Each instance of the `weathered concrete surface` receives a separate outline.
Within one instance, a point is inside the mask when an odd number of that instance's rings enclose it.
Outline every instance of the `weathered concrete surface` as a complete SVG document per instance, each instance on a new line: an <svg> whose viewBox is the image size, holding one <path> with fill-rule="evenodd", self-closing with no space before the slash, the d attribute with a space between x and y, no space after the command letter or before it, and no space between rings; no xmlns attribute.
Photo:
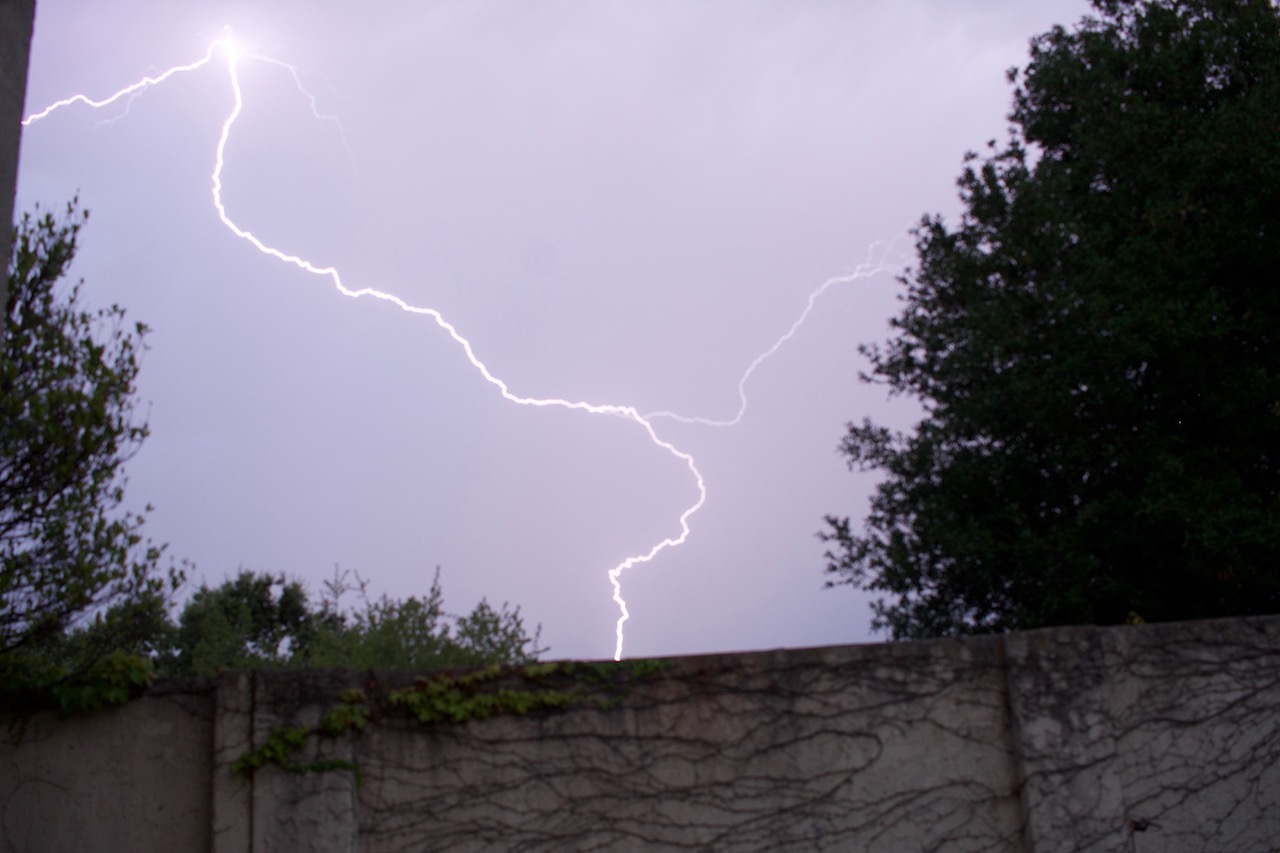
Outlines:
<svg viewBox="0 0 1280 853"><path fill-rule="evenodd" d="M353 853L368 846L358 838L359 831L356 776L348 770L293 774L270 768L255 774L249 786L228 772L218 774L219 785L236 785L251 798L252 829L251 846L226 848L277 853L300 850L309 853ZM290 672L255 673L247 685L252 694L251 734L253 745L261 744L274 728L282 724L316 726L322 714L333 705L343 689L354 683L351 673L336 671L316 671L303 678ZM357 761L352 740L319 739L305 760L343 759ZM219 766L226 767L226 756L218 756ZM374 763L360 759L360 767ZM432 849L418 845L415 850Z"/></svg>
<svg viewBox="0 0 1280 853"><path fill-rule="evenodd" d="M239 853L253 849L251 835L253 827L252 790L249 781L227 770L237 757L253 746L252 716L253 710L252 673L232 672L220 676L215 696L215 725L212 733L211 754L212 800L211 809L212 831L211 848L214 853Z"/></svg>
<svg viewBox="0 0 1280 853"><path fill-rule="evenodd" d="M125 708L70 720L40 717L21 743L0 745L3 850L419 851L682 850L935 850L1058 851L1275 850L1280 833L1280 616L1125 628L1061 628L995 637L682 658L638 680L613 703L429 727L376 700L365 732L313 738L293 762L329 762L324 772L291 773L269 766L248 780L230 773L230 764L281 726L315 726L351 685L375 698L412 677L341 672L228 673L202 695L161 690ZM333 762L355 763L361 778Z"/></svg>
<svg viewBox="0 0 1280 853"><path fill-rule="evenodd" d="M1037 851L1280 850L1280 618L1268 617L1117 628L1081 628L1038 631L1005 636L1029 839Z"/></svg>
<svg viewBox="0 0 1280 853"><path fill-rule="evenodd" d="M380 726L364 735L358 754L366 769L359 797L362 850L630 850L685 849L737 851L912 849L990 850L1018 848L1020 827L1014 759L1004 701L1001 645L992 640L850 647L684 659L611 711L585 709L533 719L503 718L424 731L414 723Z"/></svg>
<svg viewBox="0 0 1280 853"><path fill-rule="evenodd" d="M128 705L67 719L53 714L38 714L16 729L6 719L0 744L0 849L24 853L79 851L86 853L132 851L143 853L209 849L212 782L213 693L208 689L192 691L160 688Z"/></svg>

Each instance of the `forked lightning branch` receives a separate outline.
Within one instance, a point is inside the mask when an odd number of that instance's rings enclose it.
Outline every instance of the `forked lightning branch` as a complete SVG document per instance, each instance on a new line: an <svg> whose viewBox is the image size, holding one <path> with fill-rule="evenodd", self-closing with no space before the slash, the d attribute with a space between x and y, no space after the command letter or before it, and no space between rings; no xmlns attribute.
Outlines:
<svg viewBox="0 0 1280 853"><path fill-rule="evenodd" d="M589 414L624 418L636 424L653 446L675 458L687 468L696 485L698 498L678 516L678 534L661 540L644 553L628 557L607 572L619 614L616 624L614 660L622 659L625 625L630 616L622 591L621 577L627 570L652 561L663 551L683 544L691 533L689 521L707 500L707 487L693 457L658 435L653 422L666 417L687 423L726 427L740 423L747 409L746 385L756 369L791 338L810 315L818 298L832 286L878 275L890 269L885 253L873 246L868 260L846 275L830 278L812 292L801 314L771 347L753 360L738 381L739 410L732 418L722 420L681 415L666 411L642 414L631 406L522 396L511 391L505 381L494 375L476 353L470 340L434 308L413 305L388 291L366 286L352 287L344 283L336 267L323 266L270 244L263 238L237 224L223 200L223 178L226 148L245 104L238 68L245 60L267 63L290 75L300 95L308 101L313 115L319 120L337 123L335 118L318 112L315 97L303 86L297 67L281 61L247 52L230 34L211 43L202 58L143 78L107 96L95 98L81 93L66 97L27 117L22 123L27 128L60 110L77 106L99 110L121 104L126 113L134 100L148 89L183 74L194 72L222 61L234 102L220 128L211 175L211 201L222 224L234 235L263 254L300 271L328 281L342 295L353 299L368 297L431 320L460 347L481 378L496 389L506 401L522 406L567 408Z"/></svg>

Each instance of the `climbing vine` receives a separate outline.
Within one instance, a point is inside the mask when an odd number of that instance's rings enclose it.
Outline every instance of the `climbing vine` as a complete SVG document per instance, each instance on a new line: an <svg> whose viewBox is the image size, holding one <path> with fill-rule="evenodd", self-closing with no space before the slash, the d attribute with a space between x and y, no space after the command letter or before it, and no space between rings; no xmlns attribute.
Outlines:
<svg viewBox="0 0 1280 853"><path fill-rule="evenodd" d="M445 723L459 724L503 714L524 715L537 710L565 708L572 698L562 691L547 689L498 688L486 691L483 686L502 675L501 667L495 665L464 675L443 674L431 677L419 678L413 687L392 691L388 698L392 707L403 707L420 723L427 725Z"/></svg>
<svg viewBox="0 0 1280 853"><path fill-rule="evenodd" d="M418 677L411 686L386 691L378 701L366 688L346 688L315 726L279 726L272 730L263 744L248 750L231 763L231 771L247 776L270 763L290 773L348 770L355 772L359 783L359 769L354 762L338 760L298 762L293 759L312 737L336 738L352 732L357 737L374 717L389 718L407 715L422 726L459 725L503 715L522 716L541 711L563 711L575 706L608 710L620 704L638 684L665 671L669 664L659 660L643 660L618 663L563 662L507 667L496 664L469 672L443 672Z"/></svg>
<svg viewBox="0 0 1280 853"><path fill-rule="evenodd" d="M121 651L114 651L98 660L82 672L69 672L66 667L37 657L21 658L13 654L0 659L0 709L18 718L41 710L59 710L65 713L80 713L123 704L146 689L152 683L153 675L149 661L142 656Z"/></svg>

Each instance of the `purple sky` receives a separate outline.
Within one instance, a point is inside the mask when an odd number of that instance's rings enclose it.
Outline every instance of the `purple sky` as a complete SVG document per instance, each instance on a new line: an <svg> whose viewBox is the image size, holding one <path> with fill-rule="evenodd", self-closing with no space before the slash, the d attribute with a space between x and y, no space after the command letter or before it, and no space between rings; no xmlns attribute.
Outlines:
<svg viewBox="0 0 1280 853"><path fill-rule="evenodd" d="M526 2L214 3L39 0L27 98L28 114L76 92L101 99L146 75L198 60L229 26L244 50L290 64L329 121L318 120L287 67L243 55L237 62L244 107L227 140L223 196L230 217L274 247L338 269L348 288L375 288L443 314L514 394L732 419L742 372L792 326L816 287L861 265L874 241L898 241L888 258L898 269L911 259L906 231L924 212L956 213L955 182L964 153L1006 133L1007 67L1024 64L1030 36L1083 15L1085 2ZM25 130L17 208L61 205L76 191L92 216L75 269L91 303L118 302L153 329L139 384L153 434L128 468L131 505L155 504L147 531L214 584L241 566L298 576L315 591L337 564L371 579L375 593L424 593L438 564L450 610L468 611L481 596L520 605L556 657L611 657L617 616L607 571L680 531L679 516L699 498L690 469L627 418L516 405L502 398L435 322L370 298L345 299L330 282L263 255L220 223L210 190L219 133L234 104L227 59L220 51L210 64L99 111L72 105ZM652 419L657 436L694 457L708 490L684 544L624 573L626 657L871 641L866 597L847 589L823 591L822 514L862 515L875 475L849 473L835 450L846 421L869 415L907 426L914 408L856 381L858 342L884 338L899 286L890 273L828 288L801 329L750 377L746 416L730 429Z"/></svg>

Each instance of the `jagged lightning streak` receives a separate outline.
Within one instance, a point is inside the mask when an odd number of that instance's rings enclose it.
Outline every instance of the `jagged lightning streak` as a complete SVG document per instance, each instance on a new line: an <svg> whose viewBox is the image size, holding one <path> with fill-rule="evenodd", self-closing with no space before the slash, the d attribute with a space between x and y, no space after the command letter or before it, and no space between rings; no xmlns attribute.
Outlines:
<svg viewBox="0 0 1280 853"><path fill-rule="evenodd" d="M234 106L222 125L215 151L215 165L211 176L213 204L220 220L227 229L262 253L307 273L328 279L341 295L352 298L369 297L392 304L405 312L429 317L460 346L473 367L510 402L520 405L540 407L560 407L592 414L617 416L629 419L643 428L652 443L684 463L696 481L698 499L679 516L680 534L657 543L644 554L628 557L608 572L613 591L613 599L621 611L616 624L615 660L621 660L624 638L623 627L630 616L621 588L621 574L637 565L650 562L663 550L682 544L690 534L689 518L705 504L707 494L704 480L692 456L659 437L650 421L631 406L593 403L555 398L536 398L517 395L477 357L470 341L465 337L435 309L412 305L394 294L370 287L351 289L344 284L337 269L331 266L319 266L306 259L269 245L250 231L238 225L227 212L223 197L223 176L226 146L233 128L243 109L243 97L237 65L243 51L233 37L225 37L212 43L203 58L188 64L174 67L156 76L148 76L106 98L95 100L81 93L61 100L22 120L23 126L29 126L61 108L80 103L96 109L107 106L127 96L133 96L180 73L196 70L210 63L219 49L225 55ZM310 100L313 114L320 119L334 119L317 112L315 98L303 88L296 68L280 61L244 52L244 56L269 62L289 70L300 91Z"/></svg>
<svg viewBox="0 0 1280 853"><path fill-rule="evenodd" d="M228 215L223 198L223 175L227 142L244 106L237 63L242 55L287 69L300 92L308 99L314 117L335 123L350 154L343 127L336 117L319 113L316 99L303 85L297 68L279 60L244 52L233 37L228 36L211 43L205 55L195 62L173 67L155 76L148 76L99 101L80 93L56 102L23 120L26 127L62 108L79 103L98 110L126 97L132 98L175 75L199 69L209 64L220 49L224 53L234 105L221 127L215 151L215 164L211 176L213 205L225 228L264 254L306 273L328 279L339 293L352 299L367 296L389 303L408 313L428 316L461 347L471 365L510 402L524 406L568 408L593 414L623 417L639 425L656 446L685 463L696 483L699 498L679 516L680 535L660 541L643 554L629 557L607 572L619 612L615 633L615 660L621 659L624 639L623 628L630 616L621 588L621 575L630 568L652 561L661 551L682 544L690 534L689 518L704 505L707 495L705 483L692 455L659 437L651 420L667 417L684 423L731 427L741 421L747 409L746 385L757 368L794 336L812 312L818 299L832 286L874 276L890 269L883 256L877 264L871 261L877 247L873 246L867 261L857 267L852 274L830 278L810 294L805 309L782 336L748 366L738 382L739 410L732 419L722 420L686 416L667 411L642 415L632 406L592 403L554 398L538 398L518 396L477 357L471 343L435 309L412 305L394 294L370 287L351 289L344 284L336 267L322 266L269 245L247 229L242 228Z"/></svg>
<svg viewBox="0 0 1280 853"><path fill-rule="evenodd" d="M106 107L127 96L134 96L146 88L163 82L176 74L197 70L211 62L215 54L220 47L234 52L234 42L228 38L211 43L204 57L192 63L173 67L154 77L147 76L104 99L94 100L83 94L79 94L54 102L41 111L24 118L21 124L25 127L45 118L57 110L78 103L84 104L95 109Z"/></svg>
<svg viewBox="0 0 1280 853"><path fill-rule="evenodd" d="M848 274L829 278L809 294L805 307L788 329L772 345L753 360L739 378L737 385L739 408L735 415L728 419L715 419L698 416L689 416L670 411L651 412L644 415L646 419L668 418L683 423L719 427L731 427L741 423L748 406L746 386L758 367L773 356L790 340L794 337L813 311L819 298L834 286L870 278L902 268L902 263L889 261L889 253L900 238L896 238L882 249L879 241L869 246L867 259Z"/></svg>

